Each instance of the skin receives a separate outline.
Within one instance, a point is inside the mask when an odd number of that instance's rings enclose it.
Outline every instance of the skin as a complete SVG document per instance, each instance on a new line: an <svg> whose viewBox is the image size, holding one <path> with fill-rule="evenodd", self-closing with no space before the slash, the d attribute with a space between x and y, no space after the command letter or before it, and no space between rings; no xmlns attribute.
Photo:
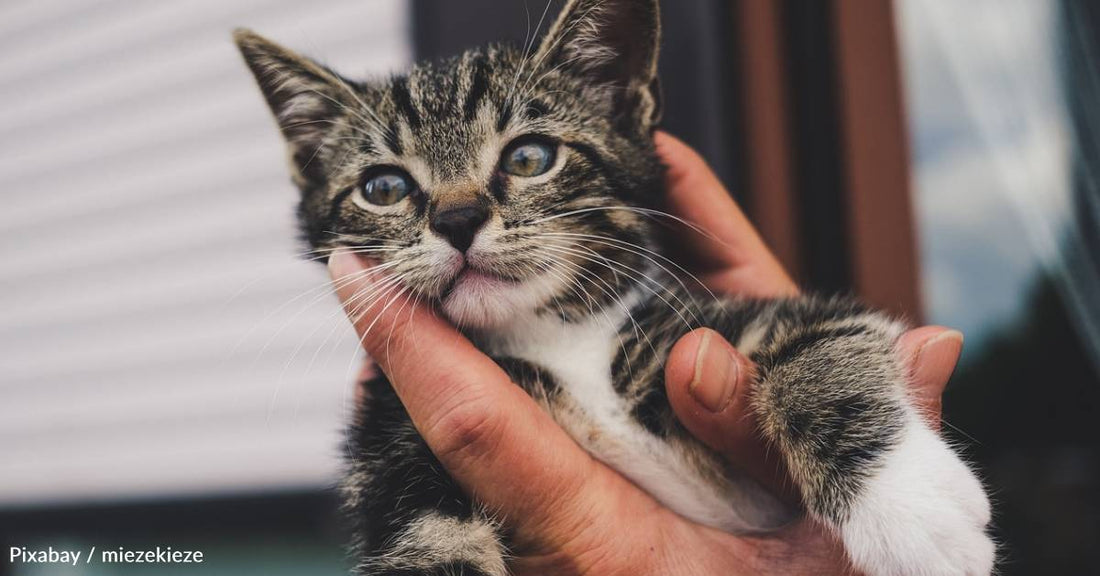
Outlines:
<svg viewBox="0 0 1100 576"><path fill-rule="evenodd" d="M847 574L851 571L837 540L809 519L800 519L779 532L761 536L734 536L684 520L578 447L501 369L442 318L426 307L399 301L384 310L379 307L353 321L368 354L388 376L422 436L453 477L476 498L508 520L515 531L512 570L519 575L557 574L697 576L703 574ZM688 232L676 241L691 256L692 270L715 292L770 297L797 294L795 285L705 162L685 144L660 132L655 138L662 161L668 166L669 211L709 230L715 239ZM674 347L665 367L668 396L680 420L696 437L788 499L797 501L783 470L756 435L747 400L753 366L716 333L703 328L684 336ZM923 327L906 333L897 348L911 370L911 394L933 423L939 424L941 395L961 352L962 334L942 327ZM336 280L367 268L369 263L343 252L332 257L329 269ZM338 293L343 300L365 288L370 278L344 285Z"/></svg>

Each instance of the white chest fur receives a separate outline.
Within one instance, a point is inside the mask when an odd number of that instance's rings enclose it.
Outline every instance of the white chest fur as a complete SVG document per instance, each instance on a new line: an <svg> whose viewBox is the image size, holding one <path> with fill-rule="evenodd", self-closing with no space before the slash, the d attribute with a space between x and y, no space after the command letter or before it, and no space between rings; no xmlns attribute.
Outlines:
<svg viewBox="0 0 1100 576"><path fill-rule="evenodd" d="M491 346L493 353L525 360L547 370L583 411L582 422L560 420L578 443L597 458L619 472L670 508L689 519L731 532L754 531L777 527L787 517L770 497L749 480L733 478L719 484L705 476L688 453L651 434L632 417L626 404L613 387L611 368L615 355L620 348L619 328L626 320L626 312L609 312L578 323L566 323L554 318L530 319L495 332Z"/></svg>

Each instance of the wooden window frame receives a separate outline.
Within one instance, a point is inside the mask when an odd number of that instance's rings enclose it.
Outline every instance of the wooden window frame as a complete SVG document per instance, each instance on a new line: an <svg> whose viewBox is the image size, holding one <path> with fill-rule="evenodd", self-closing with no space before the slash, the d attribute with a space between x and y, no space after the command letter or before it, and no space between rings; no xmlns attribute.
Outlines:
<svg viewBox="0 0 1100 576"><path fill-rule="evenodd" d="M900 61L893 2L850 0L737 0L735 28L738 32L745 124L748 210L769 245L803 285L828 292L853 292L871 303L919 322L923 316L910 176L910 156L901 83Z"/></svg>

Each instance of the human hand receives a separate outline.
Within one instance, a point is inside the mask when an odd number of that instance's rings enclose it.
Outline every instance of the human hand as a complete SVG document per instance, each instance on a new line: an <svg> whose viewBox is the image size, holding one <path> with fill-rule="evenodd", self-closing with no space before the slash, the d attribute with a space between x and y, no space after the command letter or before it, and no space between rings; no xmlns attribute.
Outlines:
<svg viewBox="0 0 1100 576"><path fill-rule="evenodd" d="M684 228L674 241L684 255L696 255L692 270L709 289L717 293L771 298L796 295L799 291L738 206L700 156L681 141L665 133L656 134L657 151L668 168L667 179L669 211L707 230L709 236ZM747 408L753 365L716 333L702 328L683 337L674 347L666 364L666 384L671 402L681 422L696 436L774 491L794 500L782 465L756 437L756 424ZM962 351L963 334L943 327L929 326L909 331L899 341L898 351L911 370L911 394L934 428L940 427L941 396ZM716 413L695 399L697 395L707 399L705 403L725 407Z"/></svg>
<svg viewBox="0 0 1100 576"><path fill-rule="evenodd" d="M477 499L506 517L516 537L512 568L515 574L679 574L842 573L847 570L842 551L829 536L809 521L800 521L775 534L761 537L737 537L683 520L579 448L504 372L449 325L425 308L399 301L357 317L356 325L367 350L388 376L422 436L454 478ZM792 295L797 290L702 160L673 138L658 134L658 148L669 167L670 207L675 213L710 230L719 240L685 238L701 260L694 269L713 290L765 296ZM684 424L703 441L774 488L783 486L783 471L767 460L744 407L752 367L715 333L697 330L676 344L666 369L670 400ZM899 353L908 354L914 374L914 392L938 420L938 399L962 344L953 332L927 327L906 335ZM334 277L348 279L366 266L351 254L336 254L329 263ZM368 286L369 278L341 284L340 297L345 300ZM694 398L705 394L722 409L713 412ZM694 362L701 351L705 361Z"/></svg>

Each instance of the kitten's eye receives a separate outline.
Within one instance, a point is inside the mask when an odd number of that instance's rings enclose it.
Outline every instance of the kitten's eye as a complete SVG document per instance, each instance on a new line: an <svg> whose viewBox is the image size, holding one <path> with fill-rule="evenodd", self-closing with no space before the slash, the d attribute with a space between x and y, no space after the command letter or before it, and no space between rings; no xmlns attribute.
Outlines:
<svg viewBox="0 0 1100 576"><path fill-rule="evenodd" d="M556 155L556 147L547 143L535 141L526 141L509 147L504 153L501 163L501 169L506 173L522 177L532 177L544 174L553 166Z"/></svg>
<svg viewBox="0 0 1100 576"><path fill-rule="evenodd" d="M362 194L367 201L378 206L389 206L397 203L409 195L413 188L410 178L398 172L385 172L368 179L363 186Z"/></svg>

